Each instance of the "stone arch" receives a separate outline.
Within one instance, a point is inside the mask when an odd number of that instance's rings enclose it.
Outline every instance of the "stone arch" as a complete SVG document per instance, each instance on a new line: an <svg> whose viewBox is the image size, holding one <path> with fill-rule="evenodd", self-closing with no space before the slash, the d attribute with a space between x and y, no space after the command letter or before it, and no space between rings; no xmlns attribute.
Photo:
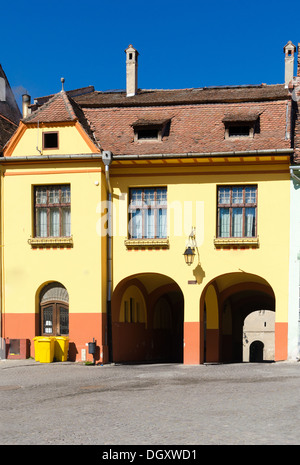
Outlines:
<svg viewBox="0 0 300 465"><path fill-rule="evenodd" d="M221 362L243 361L243 321L250 312L264 308L275 312L275 295L273 289L265 279L257 275L241 272L235 272L217 276L207 284L202 293L200 301L200 311L201 321L204 321L204 308L206 312L206 328L203 323L201 333L203 342L201 348L201 360L209 362ZM207 324L211 316L210 325Z"/></svg>
<svg viewBox="0 0 300 465"><path fill-rule="evenodd" d="M173 279L165 275L154 273L141 273L124 278L116 287L112 296L112 324L113 358L114 362L169 361L182 361L183 355L183 295L181 289ZM124 308L132 302L139 302L145 316L139 321L133 318L125 318Z"/></svg>

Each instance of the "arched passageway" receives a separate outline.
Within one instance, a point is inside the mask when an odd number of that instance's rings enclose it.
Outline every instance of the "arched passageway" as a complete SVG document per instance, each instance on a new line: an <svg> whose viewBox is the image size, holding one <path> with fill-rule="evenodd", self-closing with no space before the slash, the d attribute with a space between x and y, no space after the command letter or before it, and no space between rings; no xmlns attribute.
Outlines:
<svg viewBox="0 0 300 465"><path fill-rule="evenodd" d="M273 358L275 339L274 333L275 311L275 297L272 288L265 280L258 276L245 273L230 273L216 278L209 283L205 290L202 300L203 322L203 335L202 359L206 362L220 362L227 363L249 361L250 353L250 345L254 340L249 331L245 332L244 323L249 315L253 315L253 321L263 311L267 311L273 315L273 324L267 326L262 326L256 338L263 344L268 339L268 359ZM251 357L264 360L265 350L261 356L258 348L262 346L257 343L251 349Z"/></svg>
<svg viewBox="0 0 300 465"><path fill-rule="evenodd" d="M116 288L112 297L112 354L114 362L130 363L147 362L172 362L181 363L183 359L183 295L178 285L170 278L164 275L152 273L146 273L125 278Z"/></svg>

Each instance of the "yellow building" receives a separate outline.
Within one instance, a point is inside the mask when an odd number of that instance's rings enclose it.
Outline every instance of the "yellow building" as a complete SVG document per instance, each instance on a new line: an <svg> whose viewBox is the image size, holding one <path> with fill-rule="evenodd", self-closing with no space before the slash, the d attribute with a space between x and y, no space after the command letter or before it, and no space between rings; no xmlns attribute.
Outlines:
<svg viewBox="0 0 300 465"><path fill-rule="evenodd" d="M270 85L155 91L139 90L137 84L137 51L131 46L126 50L127 66L127 92L91 92L72 98L64 91L36 103L6 147L1 162L2 262L2 337L32 339L38 335L68 335L70 341L69 360L84 360L87 356L87 343L95 338L97 346L96 360L103 362L171 361L189 364L237 361L266 358L260 346L250 344L244 326L246 317L256 311L261 319L267 309L274 317L262 322L261 339L268 332L268 352L275 361L287 359L288 331L290 156L292 152L287 117L291 109L291 96L285 85Z"/></svg>

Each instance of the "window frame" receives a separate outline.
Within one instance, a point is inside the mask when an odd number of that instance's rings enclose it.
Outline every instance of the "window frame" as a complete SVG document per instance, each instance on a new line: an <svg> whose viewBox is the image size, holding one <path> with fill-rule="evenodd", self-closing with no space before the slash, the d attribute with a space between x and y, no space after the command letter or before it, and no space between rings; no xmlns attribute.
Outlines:
<svg viewBox="0 0 300 465"><path fill-rule="evenodd" d="M128 238L131 240L142 240L140 241L167 239L167 222L168 218L167 211L167 186L151 186L149 187L133 187L129 188L128 222L129 227L128 230ZM154 232L153 238L145 234L146 230L146 223L145 216L146 212L151 209L154 209L154 224L153 228ZM137 234L133 233L134 222L133 221L133 214L138 210L142 210L142 224L141 228L142 232L142 237L137 237ZM161 209L165 210L166 218L166 230L164 235L160 236L159 235L158 211ZM132 190L140 190L142 195L141 201L141 205L132 205ZM148 205L145 201L145 191L152 190L154 191L154 205ZM166 196L165 203L157 204L157 194L159 190L164 190Z"/></svg>
<svg viewBox="0 0 300 465"><path fill-rule="evenodd" d="M42 149L45 150L54 150L59 149L59 132L57 131L46 131L42 133ZM45 136L50 135L52 134L56 134L57 136L57 146L50 147L46 147L45 142Z"/></svg>
<svg viewBox="0 0 300 465"><path fill-rule="evenodd" d="M225 240L228 239L236 240L243 239L257 239L257 217L258 195L258 188L257 184L239 184L237 185L234 184L230 185L217 185L217 210L216 231L216 235L217 239ZM233 225L233 220L232 222L234 208L242 208L242 235L238 236L232 235L233 231L232 229ZM246 208L254 208L255 210L254 235L248 236L245 234L246 214ZM230 219L229 226L229 236L222 236L221 233L220 210L223 208L229 209L229 215ZM230 188L230 203L219 203L219 190L225 188ZM233 203L232 198L233 188L243 188L243 203ZM255 188L255 203L246 203L245 198L245 193L247 188Z"/></svg>
<svg viewBox="0 0 300 465"><path fill-rule="evenodd" d="M69 327L69 306L66 302L60 301L49 301L44 303L40 305L40 334L43 336L68 336L70 328ZM45 317L44 312L48 307L52 307L52 333L44 331L44 323ZM68 323L67 325L68 329L68 333L61 334L61 320L60 316L61 308L67 311L68 319Z"/></svg>
<svg viewBox="0 0 300 465"><path fill-rule="evenodd" d="M160 126L154 126L148 125L150 126L143 126L135 127L134 130L134 138L135 142L161 142L162 140L162 127ZM140 137L139 135L143 132L152 132L156 131L156 137Z"/></svg>
<svg viewBox="0 0 300 465"><path fill-rule="evenodd" d="M239 121L235 122L226 122L225 125L225 138L226 140L230 140L243 139L241 140L248 139L252 139L254 138L255 128L255 122L243 121ZM250 130L248 134L243 134L237 135L239 134L230 134L230 130L232 130L238 127L246 127Z"/></svg>
<svg viewBox="0 0 300 465"><path fill-rule="evenodd" d="M34 207L34 219L33 232L34 238L42 239L53 238L71 238L71 221L70 224L70 234L68 235L63 234L62 217L63 219L62 210L64 208L69 208L69 213L71 216L71 185L67 183L65 184L35 185L33 191L34 201L33 199ZM55 209L54 208L59 210L59 233L56 237L50 234L50 215L51 209ZM41 234L37 235L38 229L41 229L41 226L37 224L38 218L38 209L47 209L47 227L46 225L47 233L46 237ZM47 203L37 203L37 192L42 189L46 190ZM59 189L59 202L50 202L50 193L51 189ZM62 202L62 189L67 187L69 188L69 202Z"/></svg>

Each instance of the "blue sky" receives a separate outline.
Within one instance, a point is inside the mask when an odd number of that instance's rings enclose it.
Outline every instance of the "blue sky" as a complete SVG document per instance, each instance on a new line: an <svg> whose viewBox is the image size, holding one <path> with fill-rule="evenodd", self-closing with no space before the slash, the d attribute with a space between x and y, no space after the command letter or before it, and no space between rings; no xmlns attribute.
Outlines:
<svg viewBox="0 0 300 465"><path fill-rule="evenodd" d="M284 77L284 61L283 46L291 39L296 46L300 40L300 29L299 24L300 2L258 1L246 2L234 0L216 0L211 2L199 0L153 0L149 1L139 0L124 1L118 0L72 0L32 0L26 1L5 1L1 8L1 43L0 62L15 93L19 95L26 89L32 98L57 92L61 89L60 77L64 77L66 90L94 84L96 90L125 89L125 50L130 43L139 51L138 87L146 89L169 89L225 85L258 84L263 82L269 84L283 83Z"/></svg>

